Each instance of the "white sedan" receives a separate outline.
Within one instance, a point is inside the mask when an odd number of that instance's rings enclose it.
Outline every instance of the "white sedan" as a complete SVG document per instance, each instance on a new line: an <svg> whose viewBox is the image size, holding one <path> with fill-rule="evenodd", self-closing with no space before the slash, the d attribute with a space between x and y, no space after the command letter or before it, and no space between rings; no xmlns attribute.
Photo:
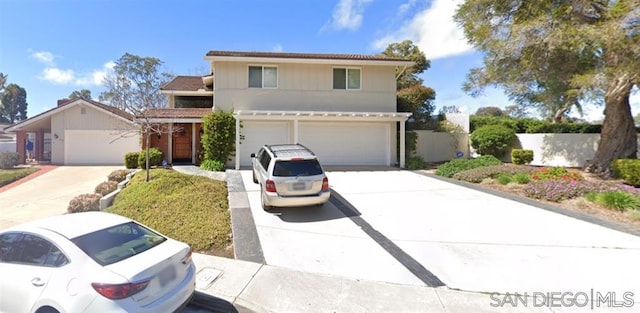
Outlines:
<svg viewBox="0 0 640 313"><path fill-rule="evenodd" d="M37 313L70 312L175 312L188 303L195 290L195 267L191 259L191 249L187 244L174 240L132 220L118 215L101 212L87 212L61 215L19 225L0 231L0 312L33 312Z"/></svg>

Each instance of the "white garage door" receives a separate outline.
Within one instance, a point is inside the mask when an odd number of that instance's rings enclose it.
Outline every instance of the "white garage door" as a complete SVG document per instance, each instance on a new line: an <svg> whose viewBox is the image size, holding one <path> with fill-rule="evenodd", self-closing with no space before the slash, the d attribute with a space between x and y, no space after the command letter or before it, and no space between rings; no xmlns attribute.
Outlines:
<svg viewBox="0 0 640 313"><path fill-rule="evenodd" d="M241 166L250 166L251 162L250 153L256 153L260 147L266 144L275 144L290 143L289 126L288 122L275 121L271 122L243 121L241 130L241 134L245 137L241 140L240 151L240 162Z"/></svg>
<svg viewBox="0 0 640 313"><path fill-rule="evenodd" d="M299 143L303 144L316 153L322 164L331 165L390 165L390 123L331 123L299 122Z"/></svg>
<svg viewBox="0 0 640 313"><path fill-rule="evenodd" d="M124 157L126 153L131 152L140 151L140 145L139 136L135 136L124 138L118 138L119 134L114 131L88 130L65 130L65 151L64 155L65 159L64 164L93 164L97 165L116 164L124 164Z"/></svg>

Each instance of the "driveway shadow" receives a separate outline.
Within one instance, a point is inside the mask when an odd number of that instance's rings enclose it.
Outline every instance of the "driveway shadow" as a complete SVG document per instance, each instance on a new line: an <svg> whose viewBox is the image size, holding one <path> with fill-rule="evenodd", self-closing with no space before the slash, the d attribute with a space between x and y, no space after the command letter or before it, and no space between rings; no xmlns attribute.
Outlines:
<svg viewBox="0 0 640 313"><path fill-rule="evenodd" d="M328 202L321 206L303 207L279 208L275 208L268 212L272 214L277 215L282 221L293 223L300 223L322 221L344 218L348 218L362 215L359 211L338 193L332 189L331 192L331 196Z"/></svg>

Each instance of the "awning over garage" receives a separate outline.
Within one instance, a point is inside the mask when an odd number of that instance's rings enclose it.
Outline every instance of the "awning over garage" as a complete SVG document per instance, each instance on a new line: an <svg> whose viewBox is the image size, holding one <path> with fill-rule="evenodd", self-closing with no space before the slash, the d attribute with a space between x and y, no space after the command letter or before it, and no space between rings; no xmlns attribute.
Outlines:
<svg viewBox="0 0 640 313"><path fill-rule="evenodd" d="M323 163L338 165L389 165L391 154L396 152L392 144L396 136L391 136L392 132L391 123L395 122L400 124L400 132L405 133L404 122L410 117L411 113L399 112L352 112L330 111L252 111L235 111L234 115L236 119L236 169L239 169L241 164L246 165L250 162L248 155L252 152L256 152L258 147L264 144L287 143L302 143L306 145L317 154ZM404 151L405 143L404 136L400 136L400 167L404 168ZM241 121L246 121L243 125L244 138L241 142ZM273 129L277 129L277 133L272 133Z"/></svg>

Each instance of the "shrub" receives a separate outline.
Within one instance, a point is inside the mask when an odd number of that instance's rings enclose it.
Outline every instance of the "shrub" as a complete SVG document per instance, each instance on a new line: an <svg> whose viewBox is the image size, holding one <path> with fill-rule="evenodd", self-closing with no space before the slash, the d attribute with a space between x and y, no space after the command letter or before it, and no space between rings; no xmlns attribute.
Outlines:
<svg viewBox="0 0 640 313"><path fill-rule="evenodd" d="M92 194L84 194L77 196L71 200L67 209L68 213L74 213L90 211L99 211L100 207L99 202L102 196L102 195L94 193Z"/></svg>
<svg viewBox="0 0 640 313"><path fill-rule="evenodd" d="M130 152L125 155L125 167L128 169L134 169L138 167L138 163L140 152Z"/></svg>
<svg viewBox="0 0 640 313"><path fill-rule="evenodd" d="M13 152L0 152L0 168L5 169L10 169L18 165L20 157L19 153Z"/></svg>
<svg viewBox="0 0 640 313"><path fill-rule="evenodd" d="M513 164L519 165L528 164L532 162L534 158L534 155L533 150L517 149L513 149L511 153L511 156Z"/></svg>
<svg viewBox="0 0 640 313"><path fill-rule="evenodd" d="M420 156L414 155L415 156L411 156L406 159L406 169L411 170L415 170L422 169L426 168L426 163L424 159Z"/></svg>
<svg viewBox="0 0 640 313"><path fill-rule="evenodd" d="M131 172L130 171L125 169L120 169L122 170L116 170L111 172L108 176L108 181L114 181L117 183L121 182L125 180L127 175Z"/></svg>
<svg viewBox="0 0 640 313"><path fill-rule="evenodd" d="M452 176L455 179L461 180L474 183L479 183L488 178L495 178L503 174L514 175L520 174L526 176L528 180L529 173L537 171L537 167L525 166L519 166L508 164L499 165L480 167L460 172Z"/></svg>
<svg viewBox="0 0 640 313"><path fill-rule="evenodd" d="M525 173L518 173L514 175L513 176L513 180L517 182L519 184L528 184L531 180L530 175Z"/></svg>
<svg viewBox="0 0 640 313"><path fill-rule="evenodd" d="M477 129L470 135L470 142L472 147L481 155L492 155L499 158L503 156L516 140L516 132L512 129L498 125L487 125L489 126L484 126Z"/></svg>
<svg viewBox="0 0 640 313"><path fill-rule="evenodd" d="M615 177L623 179L625 183L634 186L640 186L640 159L617 159L612 162L612 173Z"/></svg>
<svg viewBox="0 0 640 313"><path fill-rule="evenodd" d="M505 185L511 182L512 180L512 179L511 175L505 174L501 174L503 175L498 176L497 180L499 184Z"/></svg>
<svg viewBox="0 0 640 313"><path fill-rule="evenodd" d="M552 167L548 168L542 168L537 171L531 174L531 178L538 181L551 180L558 180L577 181L584 180L584 177L580 173L574 172L569 172L566 168L560 167Z"/></svg>
<svg viewBox="0 0 640 313"><path fill-rule="evenodd" d="M233 155L235 151L236 121L232 112L216 111L204 116L203 118L202 129L203 132L201 140L204 151L204 160L216 160L224 164L229 160L229 157Z"/></svg>
<svg viewBox="0 0 640 313"><path fill-rule="evenodd" d="M438 167L436 171L436 175L447 177L451 177L455 174L464 171L476 168L494 165L501 165L502 162L493 156L489 155L483 156L473 159L455 159L443 164Z"/></svg>
<svg viewBox="0 0 640 313"><path fill-rule="evenodd" d="M552 180L534 181L524 186L523 190L526 196L537 199L541 199L556 202L582 196L588 193L593 192L597 193L611 191L624 191L639 196L640 190L631 187L623 184L610 183L604 182L595 182L583 180L558 180L550 179Z"/></svg>
<svg viewBox="0 0 640 313"><path fill-rule="evenodd" d="M211 171L224 171L226 167L225 164L217 160L205 160L201 163L200 168Z"/></svg>
<svg viewBox="0 0 640 313"><path fill-rule="evenodd" d="M609 191L597 193L589 193L586 197L588 200L607 208L617 210L623 212L629 210L635 210L640 209L640 198L637 196L625 191L616 190L618 191Z"/></svg>
<svg viewBox="0 0 640 313"><path fill-rule="evenodd" d="M101 183L95 188L94 192L101 195L102 196L104 196L116 190L117 188L117 184L119 184L115 181L107 181Z"/></svg>
<svg viewBox="0 0 640 313"><path fill-rule="evenodd" d="M154 147L155 148L149 148L149 167L158 166L162 166L163 154L159 149ZM139 153L138 160L138 167L142 169L146 169L146 155L147 155L146 151L143 151Z"/></svg>

